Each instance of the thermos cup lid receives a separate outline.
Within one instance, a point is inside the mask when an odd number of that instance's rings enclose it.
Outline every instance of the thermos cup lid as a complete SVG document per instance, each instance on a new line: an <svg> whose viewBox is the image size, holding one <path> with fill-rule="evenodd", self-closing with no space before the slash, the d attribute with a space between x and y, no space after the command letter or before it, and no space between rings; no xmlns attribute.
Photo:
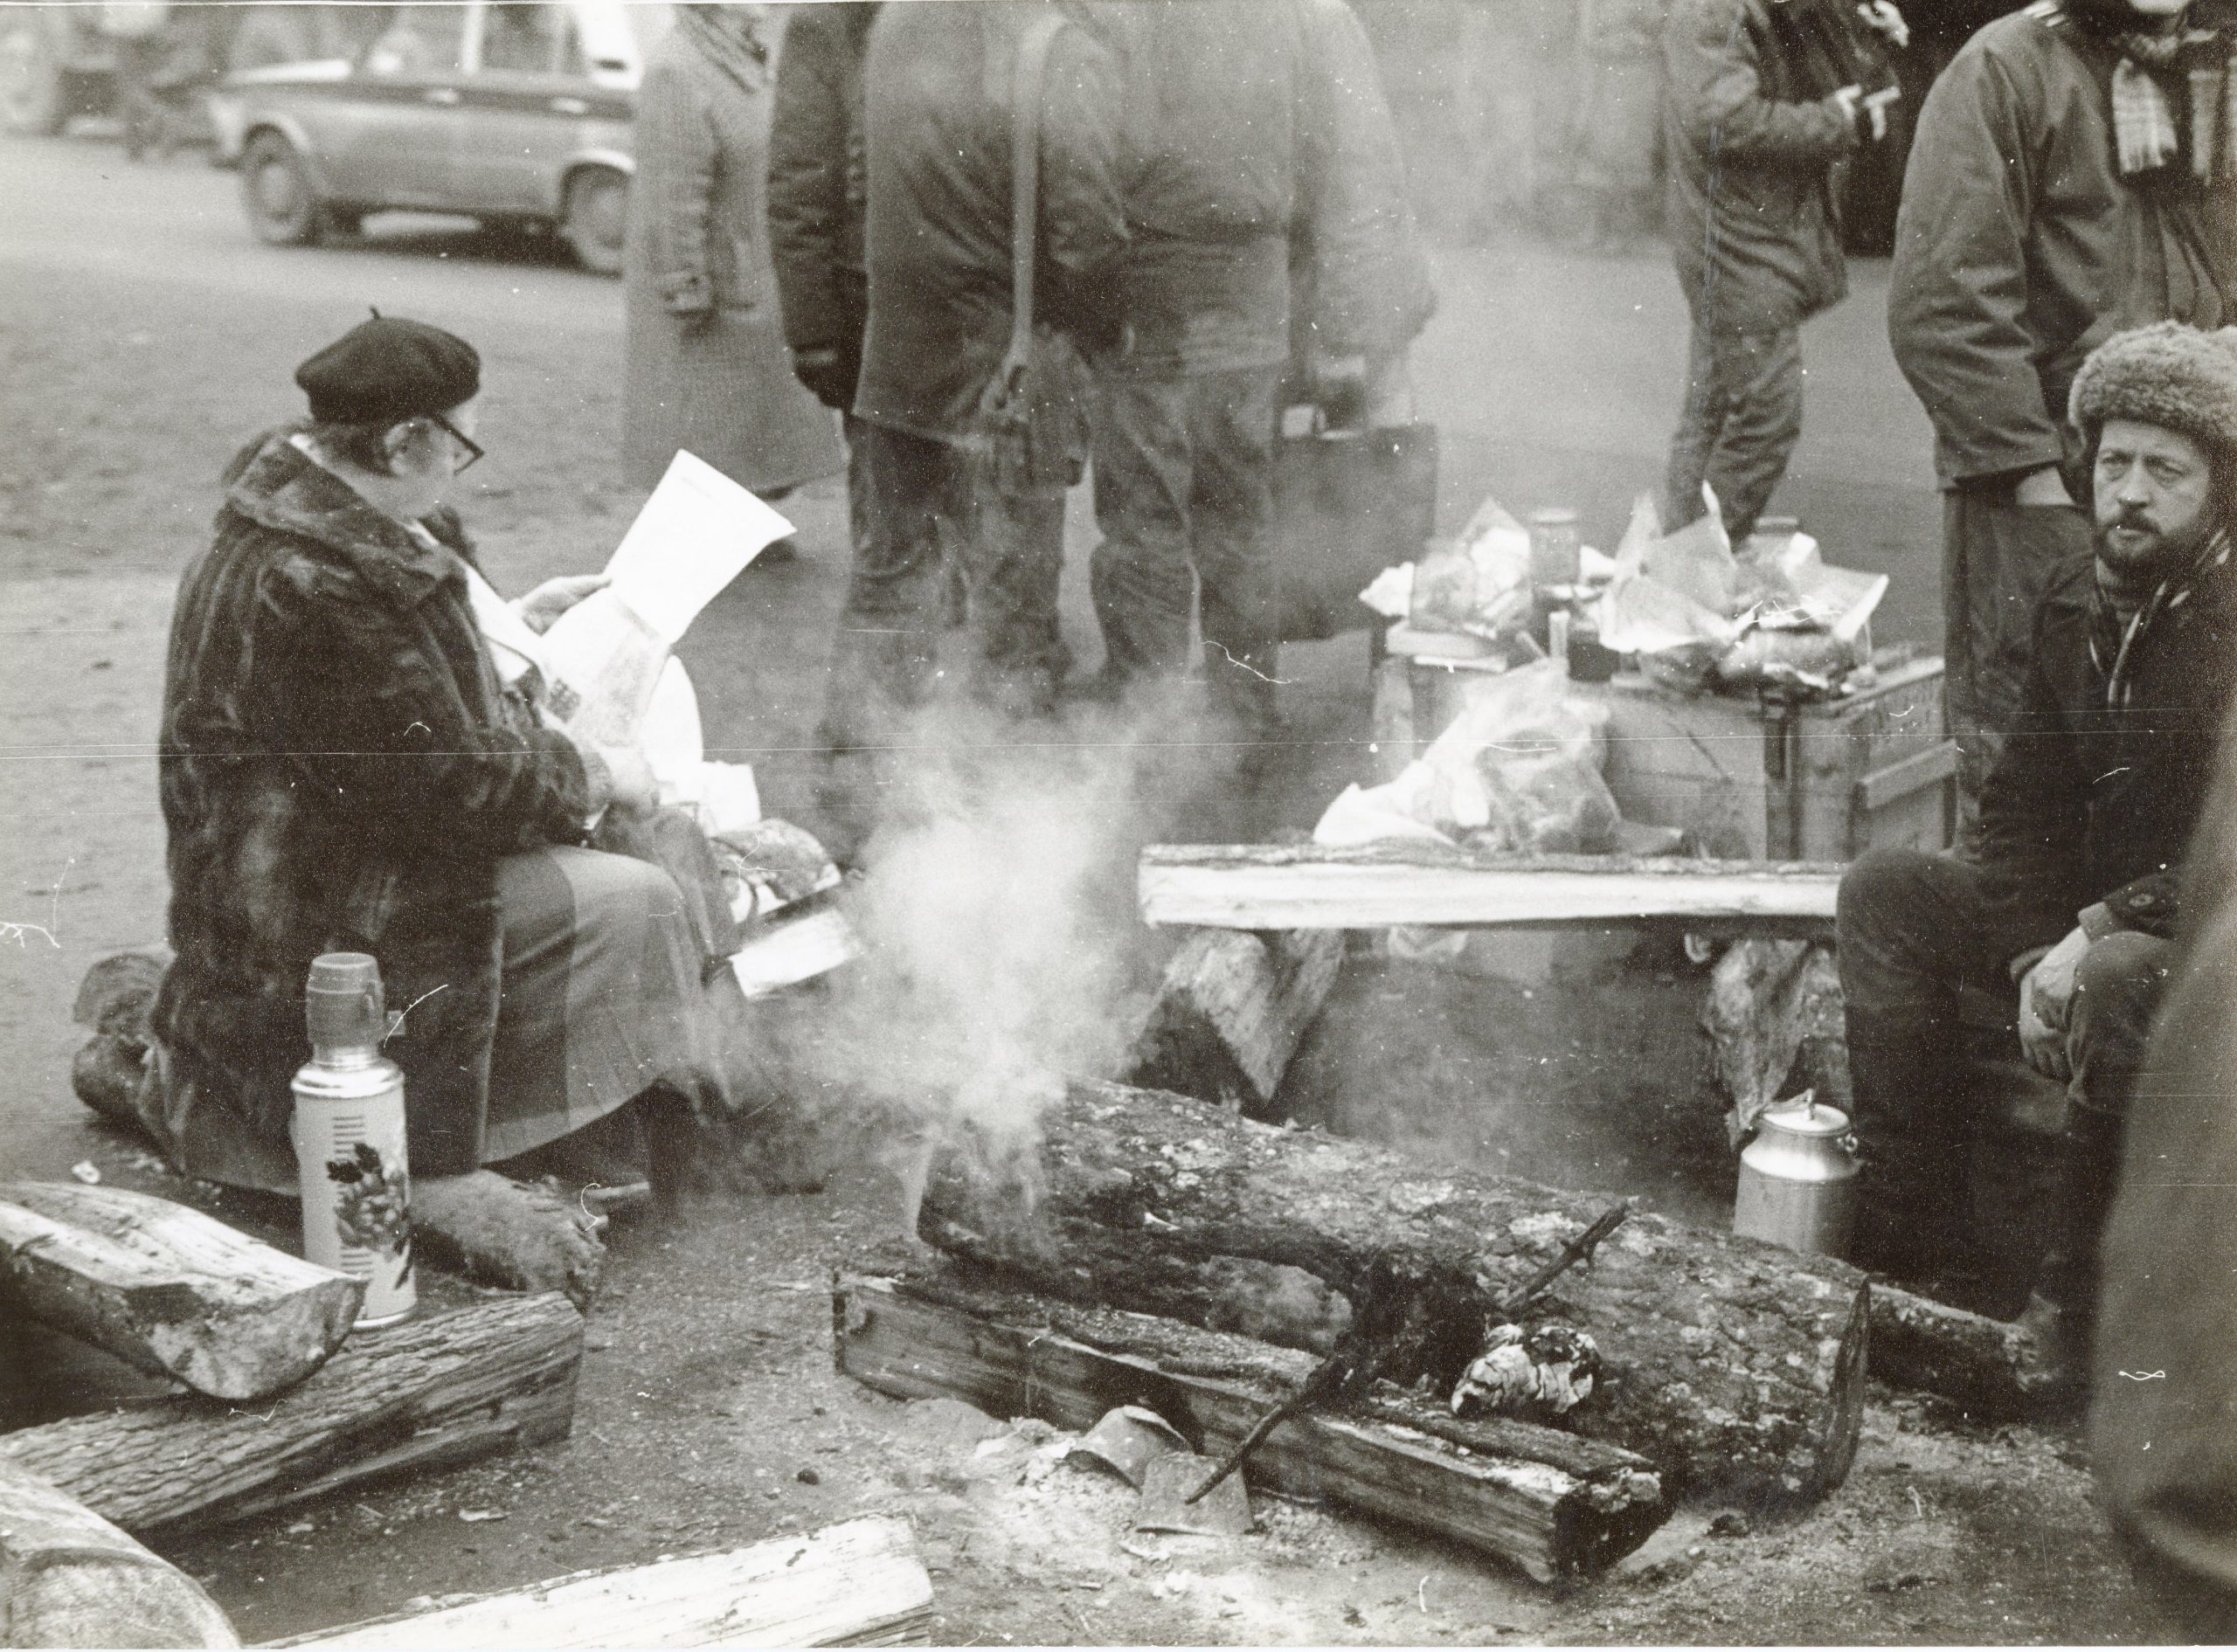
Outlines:
<svg viewBox="0 0 2237 1652"><path fill-rule="evenodd" d="M350 952L322 953L312 964L306 988L306 1017L310 1042L315 1047L328 1048L377 1046L385 1033L384 993L377 959L367 954Z"/></svg>

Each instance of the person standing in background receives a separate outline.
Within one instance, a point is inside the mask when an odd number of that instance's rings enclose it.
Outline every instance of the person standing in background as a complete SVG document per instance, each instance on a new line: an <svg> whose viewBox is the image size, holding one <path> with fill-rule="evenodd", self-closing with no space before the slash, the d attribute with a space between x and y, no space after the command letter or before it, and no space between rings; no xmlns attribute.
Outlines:
<svg viewBox="0 0 2237 1652"><path fill-rule="evenodd" d="M1187 671L1192 617L1201 609L1203 664L1217 736L1236 741L1247 764L1280 732L1274 693L1278 645L1271 537L1277 395L1287 364L1292 227L1319 223L1327 169L1330 87L1318 73L1298 0L1167 1L1107 8L1117 38L1124 100L1123 175L1128 245L1116 280L1126 336L1099 372L1093 491L1102 540L1091 557L1091 590L1105 652L1102 686L1115 697Z"/></svg>
<svg viewBox="0 0 2237 1652"><path fill-rule="evenodd" d="M1625 252L1652 230L1658 220L1655 196L1661 149L1661 40L1669 0L1584 0L1580 17L1583 83L1578 102L1578 191L1589 216L1591 245L1598 251Z"/></svg>
<svg viewBox="0 0 2237 1652"><path fill-rule="evenodd" d="M1984 26L1935 84L1922 109L1904 183L1890 282L1888 329L1894 356L1933 422L1944 509L1945 717L1961 751L1961 793L1970 839L1980 787L2017 713L2029 664L2031 616L2055 568L2090 545L2090 525L2069 486L2079 437L2062 420L2070 381L2092 348L2118 331L2161 319L2211 328L2237 319L2237 100L2232 90L2233 31L2207 6L2182 0L2047 0Z"/></svg>
<svg viewBox="0 0 2237 1652"><path fill-rule="evenodd" d="M625 261L627 471L632 486L655 486L678 449L689 450L748 488L773 498L802 483L839 473L843 463L832 416L795 380L779 322L764 214L770 108L770 5L682 4L675 25L651 56L636 98L634 178Z"/></svg>
<svg viewBox="0 0 2237 1652"><path fill-rule="evenodd" d="M1563 0L1472 0L1462 15L1456 94L1471 180L1467 232L1476 244L1508 242L1535 224L1547 202L1567 134L1567 113L1571 107L1576 22L1573 6Z"/></svg>
<svg viewBox="0 0 2237 1652"><path fill-rule="evenodd" d="M863 69L868 307L853 429L869 506L830 665L823 729L823 815L850 852L876 825L875 796L885 782L883 755L932 691L949 570L960 566L967 588L966 676L973 696L1006 715L1032 717L1051 711L1069 660L1056 617L1064 494L1084 454L1084 373L1075 351L1108 349L1118 327L1110 275L1126 237L1115 175L1118 117L1109 52L1073 6L1054 3L983 4L920 0L883 9L870 33ZM994 417L1014 334L1014 129L1021 56L1029 42L1047 52L1039 76L1028 414L1014 425Z"/></svg>
<svg viewBox="0 0 2237 1652"><path fill-rule="evenodd" d="M1804 384L1800 323L1845 297L1848 286L1835 205L1838 164L1885 132L1885 111L1866 99L1886 89L1847 80L1848 62L1803 51L1797 37L1810 7L1838 27L1835 0L1674 0L1664 36L1669 162L1668 230L1692 327L1686 394L1670 451L1664 498L1665 526L1675 529L1703 515L1702 484L1713 488L1732 540L1746 537L1783 475L1802 430ZM1884 1L1871 12L1870 27L1897 35L1901 19Z"/></svg>

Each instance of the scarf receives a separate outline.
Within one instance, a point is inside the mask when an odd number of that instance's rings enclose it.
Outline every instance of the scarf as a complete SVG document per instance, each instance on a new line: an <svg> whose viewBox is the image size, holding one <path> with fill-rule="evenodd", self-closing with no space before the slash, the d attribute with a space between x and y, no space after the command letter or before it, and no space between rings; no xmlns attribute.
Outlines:
<svg viewBox="0 0 2237 1652"><path fill-rule="evenodd" d="M748 92L759 93L765 85L770 48L758 36L758 25L749 14L723 3L686 3L676 7L675 26L705 57Z"/></svg>
<svg viewBox="0 0 2237 1652"><path fill-rule="evenodd" d="M2215 529L2189 568L2160 582L2125 622L2101 585L2093 594L2090 620L2089 653L2093 666L2105 681L2105 703L2108 709L2125 709L2133 696L2133 665L2139 643L2158 617L2186 605L2201 578L2231 563L2233 544L2227 527Z"/></svg>
<svg viewBox="0 0 2237 1652"><path fill-rule="evenodd" d="M2082 9L2082 15L2120 56L2112 75L2111 103L2117 168L2123 178L2158 173L2169 168L2183 168L2198 184L2212 187L2237 181L2237 39L2217 27L2188 27L2157 35L2117 26L2127 9L2101 2ZM2169 91L2171 81L2188 94L2181 120Z"/></svg>

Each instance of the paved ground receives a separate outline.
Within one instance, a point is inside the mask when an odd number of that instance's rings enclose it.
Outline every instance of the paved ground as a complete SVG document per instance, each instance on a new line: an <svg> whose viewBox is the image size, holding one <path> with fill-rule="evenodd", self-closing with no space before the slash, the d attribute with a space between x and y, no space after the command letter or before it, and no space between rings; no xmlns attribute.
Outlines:
<svg viewBox="0 0 2237 1652"><path fill-rule="evenodd" d="M939 1568L943 1638L998 1641L2131 1640L2144 1632L2065 1435L1979 1429L1911 1402L1874 1402L1857 1476L1839 1499L1795 1527L1703 1545L1700 1522L1674 1528L1658 1570L1554 1596L1434 1547L1283 1508L1244 1545L1143 1561L1092 1485L1027 1485L914 1416L833 1378L815 1283L852 1242L897 1220L892 1185L867 1172L814 1198L750 1199L616 1236L611 1290L594 1318L575 1440L527 1461L430 1478L180 1546L250 1636L294 1633L447 1590L483 1588L816 1524L867 1507L909 1511ZM489 394L469 516L501 587L599 565L638 502L619 482L620 293L540 246L432 223L374 220L368 238L324 249L270 250L248 238L225 176L191 161L133 169L107 142L0 142L0 1173L53 1177L89 1158L111 1179L181 1192L128 1143L93 1130L68 1090L71 995L90 960L159 935L165 893L151 745L170 598L180 566L204 542L219 468L244 439L294 409L291 366L375 305L455 327L483 348ZM1679 390L1684 319L1665 262L1443 250L1442 308L1416 356L1424 409L1443 432L1444 525L1493 492L1514 508L1574 502L1597 543L1610 543L1634 490L1652 486ZM1557 1026L1520 999L1399 969L1354 982L1355 1002L1427 1003L1458 1046L1413 1068L1447 1095L1419 1096L1383 1075L1346 1122L1499 1162L1576 1138L1574 1163L1677 1207L1729 1193L1713 1112L1686 1112L1700 1061L1682 1027L1629 1047L1620 1016ZM925 866L932 898L905 908L999 982L1005 999L964 1007L1010 1033L1116 1012L1142 978L1125 890L1125 823L1070 842L1029 805L1008 819L1030 829L945 842ZM1838 559L1894 574L1881 636L1929 638L1936 521L1925 424L1891 366L1880 325L1883 271L1862 266L1851 301L1811 328L1811 425L1781 504L1804 516ZM801 766L844 567L842 501L827 487L792 500L803 556L747 572L686 640L713 748L754 763L775 812L805 814ZM1357 637L1289 653L1295 762L1277 805L1297 825L1365 766L1364 643ZM1602 1058L1671 1075L1586 1117L1583 1095L1527 1076L1591 1042ZM1076 892L1073 924L1116 937L1108 971L1051 964L1034 871ZM1131 757L1087 743L1049 758L1035 805ZM1066 619L1084 668L1098 656L1074 557ZM1469 1115L1458 1135L1426 1123L1440 1107ZM1645 1135L1625 1122L1665 1089ZM1075 501L1075 550L1092 535Z"/></svg>

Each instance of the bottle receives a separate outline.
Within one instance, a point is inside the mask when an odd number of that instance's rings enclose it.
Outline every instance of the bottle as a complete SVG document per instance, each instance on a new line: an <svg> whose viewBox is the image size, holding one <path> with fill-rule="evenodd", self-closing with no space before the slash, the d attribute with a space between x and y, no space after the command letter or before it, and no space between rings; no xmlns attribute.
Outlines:
<svg viewBox="0 0 2237 1652"><path fill-rule="evenodd" d="M1557 507L1534 510L1529 520L1529 578L1537 591L1555 591L1565 599L1581 577L1581 540L1578 514L1573 508Z"/></svg>
<svg viewBox="0 0 2237 1652"><path fill-rule="evenodd" d="M1733 1232L1800 1250L1839 1256L1846 1249L1853 1223L1855 1204L1856 1144L1847 1115L1839 1109L1818 1103L1811 1092L1767 1109L1756 1120L1756 1136L1742 1155Z"/></svg>
<svg viewBox="0 0 2237 1652"><path fill-rule="evenodd" d="M327 953L314 960L306 986L306 1020L314 1054L294 1077L291 1132L298 1160L306 1259L368 1281L358 1329L398 1324L415 1308L403 1074L379 1049L389 1029L377 962L364 953Z"/></svg>

